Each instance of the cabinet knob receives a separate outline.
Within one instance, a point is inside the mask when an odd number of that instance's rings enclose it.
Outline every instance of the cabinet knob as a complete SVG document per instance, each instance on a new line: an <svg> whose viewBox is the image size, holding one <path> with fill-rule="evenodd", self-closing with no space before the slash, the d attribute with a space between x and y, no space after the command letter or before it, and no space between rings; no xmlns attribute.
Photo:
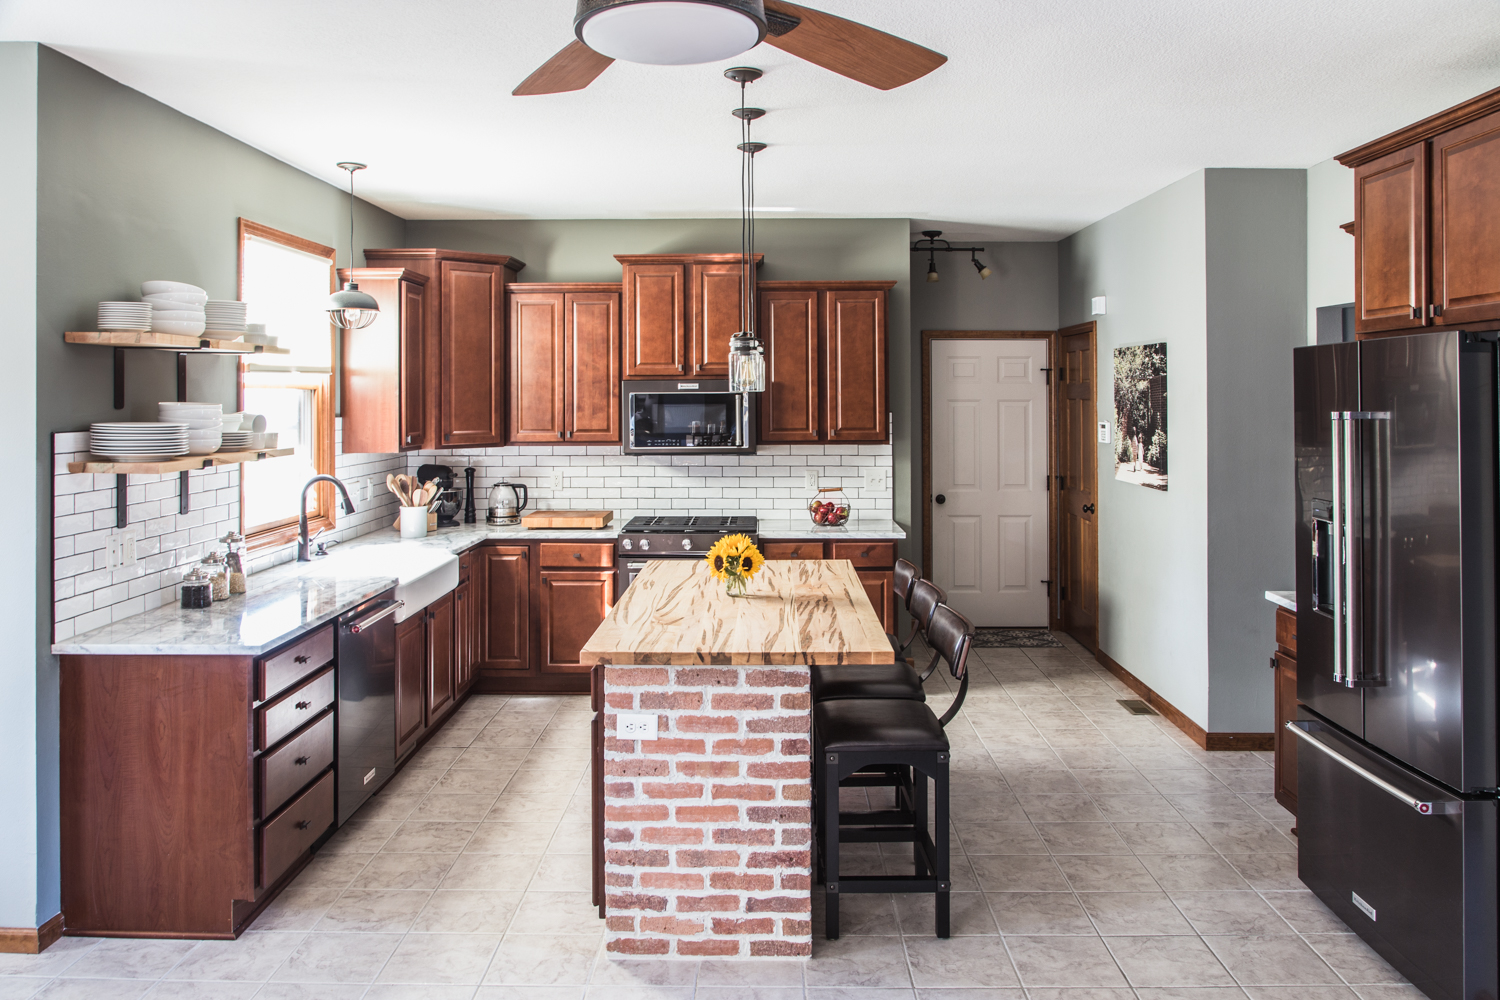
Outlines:
<svg viewBox="0 0 1500 1000"><path fill-rule="evenodd" d="M861 552L859 558L868 558L870 550L866 549Z"/></svg>
<svg viewBox="0 0 1500 1000"><path fill-rule="evenodd" d="M583 558L581 552L573 552L573 558L581 561Z"/></svg>
<svg viewBox="0 0 1500 1000"><path fill-rule="evenodd" d="M295 708L299 710L305 710L311 707L311 702L307 701L300 701L295 704Z"/></svg>
<svg viewBox="0 0 1500 1000"><path fill-rule="evenodd" d="M300 830L304 830L310 827L312 821L308 820L301 820L295 824L296 828Z"/></svg>
<svg viewBox="0 0 1500 1000"><path fill-rule="evenodd" d="M310 657L307 655L301 655L294 657L294 662L300 664L304 664L310 661Z"/></svg>
<svg viewBox="0 0 1500 1000"><path fill-rule="evenodd" d="M300 766L305 765L309 762L310 758L306 756L296 757L293 764Z"/></svg>

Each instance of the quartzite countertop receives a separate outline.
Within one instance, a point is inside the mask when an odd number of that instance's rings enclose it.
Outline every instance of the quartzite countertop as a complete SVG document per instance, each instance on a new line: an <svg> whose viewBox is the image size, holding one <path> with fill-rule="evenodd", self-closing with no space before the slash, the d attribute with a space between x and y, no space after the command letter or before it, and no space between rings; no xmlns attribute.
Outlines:
<svg viewBox="0 0 1500 1000"><path fill-rule="evenodd" d="M766 562L749 584L745 598L731 598L703 560L654 560L640 573L582 649L580 657L584 664L810 664L890 662L892 651L884 629L851 562L847 560L791 560Z"/></svg>

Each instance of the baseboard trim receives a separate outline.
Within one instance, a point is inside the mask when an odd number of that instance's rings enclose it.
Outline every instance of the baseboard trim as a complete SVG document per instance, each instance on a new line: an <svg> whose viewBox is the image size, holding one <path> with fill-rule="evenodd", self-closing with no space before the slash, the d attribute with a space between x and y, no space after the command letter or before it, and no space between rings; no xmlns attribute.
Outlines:
<svg viewBox="0 0 1500 1000"><path fill-rule="evenodd" d="M1187 735L1201 748L1208 751L1274 751L1274 733L1211 733L1206 731L1168 701L1099 648L1095 653L1096 660L1150 705Z"/></svg>
<svg viewBox="0 0 1500 1000"><path fill-rule="evenodd" d="M0 928L0 953L27 954L38 954L57 941L61 937L63 924L62 914L58 913L38 928Z"/></svg>

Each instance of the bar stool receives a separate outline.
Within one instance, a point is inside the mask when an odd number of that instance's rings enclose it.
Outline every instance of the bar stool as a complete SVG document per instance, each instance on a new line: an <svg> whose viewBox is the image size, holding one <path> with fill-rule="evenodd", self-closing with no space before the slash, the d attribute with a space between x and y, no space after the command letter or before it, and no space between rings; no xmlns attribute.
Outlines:
<svg viewBox="0 0 1500 1000"><path fill-rule="evenodd" d="M936 667L938 656L934 655L932 662L920 677L903 661L886 664L844 664L814 665L810 668L811 686L815 701L838 700L856 698L895 698L926 701L922 682ZM913 582L907 605L913 617L912 642L916 635L925 631L935 611L945 600L944 591L922 578Z"/></svg>
<svg viewBox="0 0 1500 1000"><path fill-rule="evenodd" d="M896 560L893 576L893 584L894 598L910 611L911 592L914 585L921 575L918 566L903 558ZM887 637L899 657L915 638L916 628L914 627L911 636L903 643L898 646L899 638L897 634L887 633Z"/></svg>
<svg viewBox="0 0 1500 1000"><path fill-rule="evenodd" d="M961 684L954 701L940 719L922 702L902 699L855 699L818 702L814 707L814 815L818 820L819 873L825 890L825 935L831 940L839 937L839 896L844 893L927 892L935 893L935 934L941 939L950 935L949 804L949 742L943 729L960 711L969 684L966 663L975 628L959 613L940 605L927 628L928 640ZM839 843L908 842L913 844L914 874L907 876L839 876ZM839 788L889 783L892 772L897 778L895 808L860 813L840 811ZM933 781L933 817L937 838L928 833L927 778Z"/></svg>

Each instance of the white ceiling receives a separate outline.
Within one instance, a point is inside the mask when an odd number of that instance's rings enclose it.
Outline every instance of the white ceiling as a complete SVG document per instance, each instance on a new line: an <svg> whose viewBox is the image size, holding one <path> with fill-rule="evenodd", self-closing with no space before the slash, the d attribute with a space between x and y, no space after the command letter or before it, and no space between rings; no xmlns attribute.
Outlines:
<svg viewBox="0 0 1500 1000"><path fill-rule="evenodd" d="M1500 84L1500 4L1488 0L822 0L818 6L948 53L949 64L899 91L877 92L765 46L721 65L661 68L617 63L586 91L516 99L510 90L571 38L571 0L0 0L0 39L39 41L314 175L342 184L336 161L353 158L371 164L359 179L360 195L406 218L624 218L737 216L737 88L719 74L727 65L750 64L767 70L750 99L770 112L754 129L771 147L757 159L758 200L774 217L910 217L915 231L932 223L959 239L1057 239L1201 167L1304 167Z"/></svg>

